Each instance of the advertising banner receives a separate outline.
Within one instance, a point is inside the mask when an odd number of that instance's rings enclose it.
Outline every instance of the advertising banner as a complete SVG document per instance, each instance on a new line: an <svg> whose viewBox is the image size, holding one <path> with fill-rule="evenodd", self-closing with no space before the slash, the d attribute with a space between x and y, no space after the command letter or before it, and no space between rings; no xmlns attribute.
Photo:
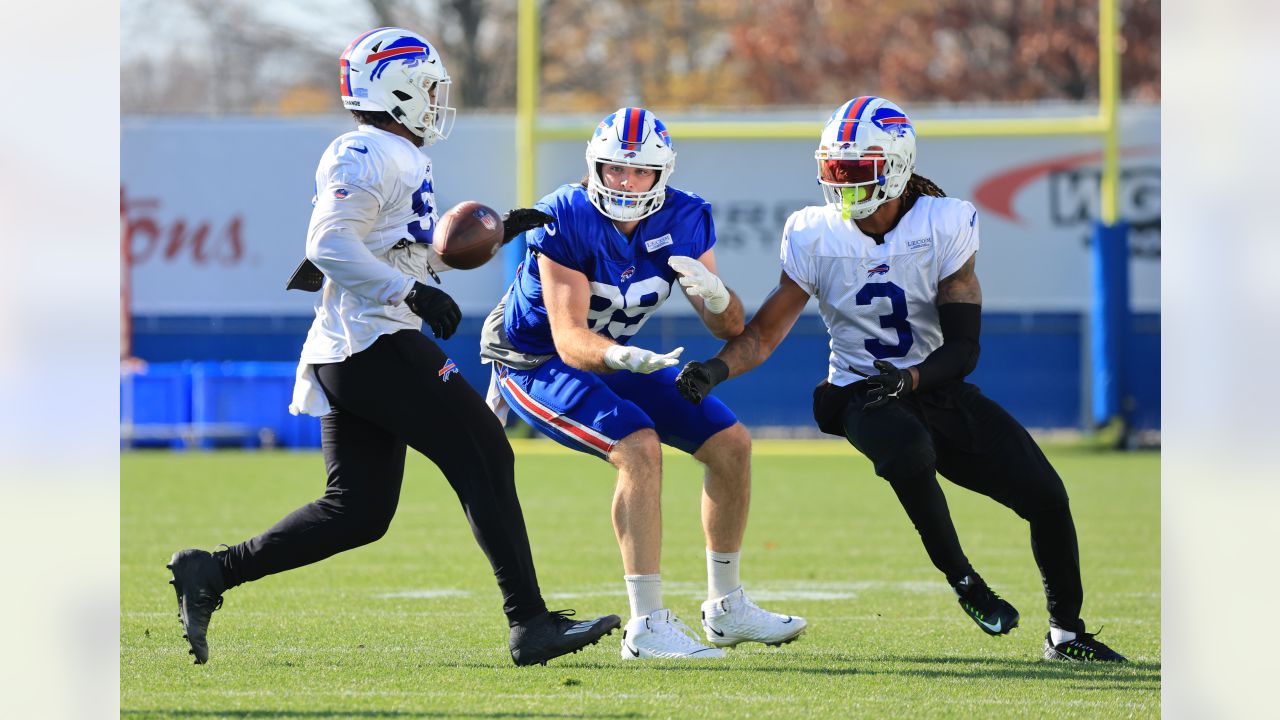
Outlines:
<svg viewBox="0 0 1280 720"><path fill-rule="evenodd" d="M290 272L303 257L316 162L330 140L353 126L345 117L317 119L123 118L121 145L121 241L130 274L132 312L153 315L306 315L316 296L283 289ZM1087 311L1091 301L1088 246L1091 224L1100 212L1101 138L1061 137L933 139L926 136L919 141L916 171L936 182L948 195L972 201L979 209L981 241L977 267L988 311ZM813 153L824 117L818 117L813 140L680 140L678 117L668 121L678 155L671 184L712 201L718 233L716 253L722 277L753 310L777 283L779 235L788 215L800 207L821 202ZM1159 311L1160 201L1159 109L1135 106L1122 112L1121 218L1130 223L1131 303L1135 311ZM502 212L515 205L514 119L509 116L463 116L449 139L425 150L432 157L440 209L474 198ZM506 287L502 257L480 269L442 274L444 285L467 314L487 313ZM539 196L586 173L583 142L555 141L539 146L537 184ZM674 301L667 311L690 312L688 303ZM1008 116L994 107L985 116Z"/></svg>

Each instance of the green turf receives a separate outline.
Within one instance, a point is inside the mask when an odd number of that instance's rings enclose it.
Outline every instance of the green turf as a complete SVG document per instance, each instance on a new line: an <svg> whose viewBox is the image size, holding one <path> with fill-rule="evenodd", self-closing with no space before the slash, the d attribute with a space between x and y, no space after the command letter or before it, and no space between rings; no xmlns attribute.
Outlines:
<svg viewBox="0 0 1280 720"><path fill-rule="evenodd" d="M709 664L625 663L619 659L619 632L583 652L541 667L515 668L506 652L506 630L495 585L451 491L432 464L411 453L399 512L387 536L377 543L302 569L233 589L212 622L209 665L190 665L164 563L175 549L239 542L316 496L324 485L323 465L316 453L129 453L121 461L121 709L125 718L158 717L414 718L847 717L1149 717L1159 715L1160 668L1159 461L1154 453L1115 454L1062 446L1046 448L1072 494L1086 587L1085 620L1133 662L1121 667L1039 661L1047 617L1025 523L995 502L944 483L961 538L974 567L1022 612L1022 626L1007 637L989 638L963 615L888 487L850 447L837 441L759 441L754 456L754 495L743 560L746 588L765 607L807 617L812 625L800 641L777 649L748 644ZM518 480L542 585L551 607L575 607L580 615L627 614L619 557L609 521L612 474L606 463L536 440L516 442ZM698 515L699 467L684 455L666 455L663 577L668 605L695 627L705 587L705 563Z"/></svg>

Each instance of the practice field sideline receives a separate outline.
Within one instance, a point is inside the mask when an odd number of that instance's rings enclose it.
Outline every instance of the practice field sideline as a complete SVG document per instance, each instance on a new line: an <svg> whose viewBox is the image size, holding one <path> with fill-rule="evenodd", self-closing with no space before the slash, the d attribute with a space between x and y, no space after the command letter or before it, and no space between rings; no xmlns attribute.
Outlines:
<svg viewBox="0 0 1280 720"><path fill-rule="evenodd" d="M743 563L748 592L774 610L806 616L812 625L800 641L778 649L746 644L714 664L625 663L619 659L619 632L583 652L539 668L514 668L506 652L506 630L496 586L448 485L431 464L411 452L399 513L383 540L312 566L230 590L210 629L211 663L190 665L164 563L175 549L241 541L322 492L325 472L318 452L125 453L121 465L121 708L123 717L437 718L442 717L630 718L649 717L1146 717L1160 714L1159 455L1152 453L1117 454L1061 444L1045 448L1067 483L1079 531L1089 628L1133 661L1124 667L1069 665L1038 660L1048 617L1024 522L992 501L943 482L964 547L975 566L1022 614L1021 626L1008 637L990 639L969 621L932 565L889 487L851 447L838 441L758 441L754 455L754 489ZM627 612L621 565L609 518L613 468L544 440L516 440L517 477L544 593L552 608L573 607L583 616ZM698 511L699 467L685 455L665 455L663 579L668 603L695 630L705 587L705 563Z"/></svg>

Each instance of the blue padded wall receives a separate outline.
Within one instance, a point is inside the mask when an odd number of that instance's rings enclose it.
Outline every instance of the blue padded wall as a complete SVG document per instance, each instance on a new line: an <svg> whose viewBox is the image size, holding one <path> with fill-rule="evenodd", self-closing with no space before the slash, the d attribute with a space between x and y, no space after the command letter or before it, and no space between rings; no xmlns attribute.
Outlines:
<svg viewBox="0 0 1280 720"><path fill-rule="evenodd" d="M151 372L133 382L133 422L162 424L183 416L196 424L221 425L227 436L202 439L200 445L233 444L257 445L261 441L256 430L237 436L235 428L270 428L269 440L292 448L318 445L318 425L313 418L295 418L286 413L294 366L310 317L164 317L135 319L134 353L154 365ZM1085 319L1078 313L988 313L983 316L982 356L977 369L969 379L1030 428L1080 428L1084 426L1082 365ZM811 390L825 376L828 340L820 318L806 314L768 361L750 374L722 385L716 392L748 426L811 426ZM1135 428L1160 428L1160 315L1136 314L1129 339L1126 368L1127 404ZM705 359L721 346L693 316L658 316L645 326L634 342L662 352L683 345L685 359ZM455 337L441 344L470 383L483 393L488 384L488 369L477 356L480 318L465 318Z"/></svg>

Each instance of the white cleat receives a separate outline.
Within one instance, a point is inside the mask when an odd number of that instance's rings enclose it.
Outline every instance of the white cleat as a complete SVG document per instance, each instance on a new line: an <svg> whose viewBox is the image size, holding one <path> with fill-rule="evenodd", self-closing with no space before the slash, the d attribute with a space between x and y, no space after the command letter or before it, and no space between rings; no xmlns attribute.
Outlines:
<svg viewBox="0 0 1280 720"><path fill-rule="evenodd" d="M646 659L701 659L722 658L725 654L723 650L701 644L696 638L695 632L677 618L667 609L660 609L648 615L630 619L625 626L621 646L621 658L625 660Z"/></svg>
<svg viewBox="0 0 1280 720"><path fill-rule="evenodd" d="M743 642L759 642L773 646L779 646L797 639L807 627L805 619L797 616L781 615L761 609L745 595L744 590L740 587L724 597L702 603L702 622L708 641L716 647L733 647Z"/></svg>

